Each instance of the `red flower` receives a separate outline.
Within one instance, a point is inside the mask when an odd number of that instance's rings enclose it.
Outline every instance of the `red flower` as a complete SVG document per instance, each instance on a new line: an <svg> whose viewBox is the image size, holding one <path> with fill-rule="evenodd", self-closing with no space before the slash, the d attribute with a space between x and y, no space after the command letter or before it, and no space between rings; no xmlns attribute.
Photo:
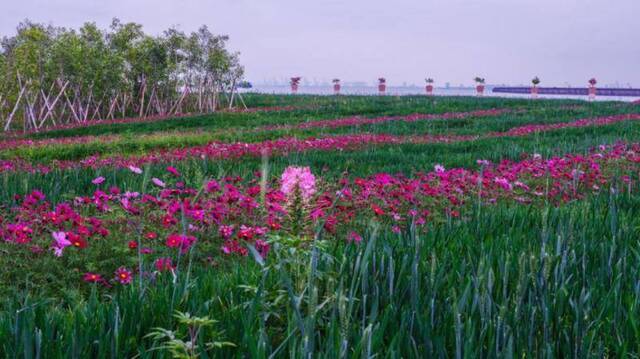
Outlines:
<svg viewBox="0 0 640 359"><path fill-rule="evenodd" d="M146 232L145 238L150 239L150 240L157 239L158 236L157 233L153 232L148 232L147 234Z"/></svg>
<svg viewBox="0 0 640 359"><path fill-rule="evenodd" d="M384 215L385 213L383 209L378 206L374 204L372 204L371 207L375 214L375 215L380 216Z"/></svg>
<svg viewBox="0 0 640 359"><path fill-rule="evenodd" d="M96 283L102 281L103 279L101 275L96 273L95 273L88 272L84 274L83 279L85 282Z"/></svg>
<svg viewBox="0 0 640 359"><path fill-rule="evenodd" d="M269 227L273 230L278 230L282 227L280 223L277 222L277 220L271 217L269 217L268 220Z"/></svg>
<svg viewBox="0 0 640 359"><path fill-rule="evenodd" d="M67 238L71 243L74 247L78 248L83 249L87 247L87 240L82 237L74 233L67 233Z"/></svg>
<svg viewBox="0 0 640 359"><path fill-rule="evenodd" d="M131 249L136 249L138 246L138 242L136 241L129 241L128 243L128 247Z"/></svg>
<svg viewBox="0 0 640 359"><path fill-rule="evenodd" d="M254 228L245 226L246 225L241 225L238 234L238 238L246 240L251 240L255 237L255 232Z"/></svg>
<svg viewBox="0 0 640 359"><path fill-rule="evenodd" d="M180 247L183 252L190 248L193 243L196 242L196 238L192 236L180 235L176 234L172 234L167 237L166 244L167 247L172 248Z"/></svg>
<svg viewBox="0 0 640 359"><path fill-rule="evenodd" d="M166 246L170 248L174 248L179 246L181 244L182 240L181 241L181 236L177 234L171 234L167 237L166 242Z"/></svg>
<svg viewBox="0 0 640 359"><path fill-rule="evenodd" d="M116 278L115 279L122 284L129 284L132 280L132 272L124 267L121 267L116 270L115 274Z"/></svg>

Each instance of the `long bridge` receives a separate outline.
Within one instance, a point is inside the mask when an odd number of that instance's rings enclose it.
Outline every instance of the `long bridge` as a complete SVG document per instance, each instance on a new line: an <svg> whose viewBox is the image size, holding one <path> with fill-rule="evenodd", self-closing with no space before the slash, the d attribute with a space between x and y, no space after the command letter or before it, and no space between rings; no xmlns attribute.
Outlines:
<svg viewBox="0 0 640 359"><path fill-rule="evenodd" d="M579 88L553 87L538 87L538 94L543 95L570 95L587 96L589 93L589 87ZM636 97L640 97L640 89L630 88L596 88L596 96ZM532 93L531 92L532 87L494 87L492 91L495 93L503 93L526 94Z"/></svg>

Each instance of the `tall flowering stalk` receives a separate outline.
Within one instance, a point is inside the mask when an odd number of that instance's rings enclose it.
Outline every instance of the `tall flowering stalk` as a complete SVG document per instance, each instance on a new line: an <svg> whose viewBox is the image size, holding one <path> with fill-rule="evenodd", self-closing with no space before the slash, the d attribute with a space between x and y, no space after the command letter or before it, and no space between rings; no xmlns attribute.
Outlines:
<svg viewBox="0 0 640 359"><path fill-rule="evenodd" d="M316 192L316 180L309 167L300 167L290 166L286 168L281 177L281 192L286 196L286 207L288 215L288 224L290 231L293 235L302 235L309 232L310 226L309 215L311 201Z"/></svg>

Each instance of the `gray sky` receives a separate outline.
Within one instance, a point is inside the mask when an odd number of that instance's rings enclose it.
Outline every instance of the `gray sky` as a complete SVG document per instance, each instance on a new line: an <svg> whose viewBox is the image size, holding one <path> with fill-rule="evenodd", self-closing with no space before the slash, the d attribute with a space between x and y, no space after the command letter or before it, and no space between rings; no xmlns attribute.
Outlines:
<svg viewBox="0 0 640 359"><path fill-rule="evenodd" d="M336 76L344 80L374 81L380 76L386 77L390 84L412 83L421 84L426 76L435 78L437 84L471 84L472 78L478 75L486 78L488 83L527 83L537 74L545 85L585 85L588 78L595 76L601 84L640 85L640 0L302 0L4 0L0 17L0 34L14 34L16 24L25 18L61 26L77 27L86 21L94 21L105 28L113 17L144 24L146 31L156 34L174 24L184 31L192 30L205 23L216 33L225 33L231 36L230 48L239 51L249 80L279 79L299 74L307 79L328 80Z"/></svg>

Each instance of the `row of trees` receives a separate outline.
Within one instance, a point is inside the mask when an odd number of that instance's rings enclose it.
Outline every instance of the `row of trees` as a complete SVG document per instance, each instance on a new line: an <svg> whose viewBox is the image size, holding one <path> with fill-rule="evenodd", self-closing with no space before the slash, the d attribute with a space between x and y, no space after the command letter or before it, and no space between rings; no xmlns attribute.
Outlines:
<svg viewBox="0 0 640 359"><path fill-rule="evenodd" d="M205 26L194 32L187 34L174 28L168 29L159 36L146 35L139 23L123 23L115 18L108 30L103 30L89 22L77 30L43 25L26 21L18 25L16 36L2 38L0 54L0 124L4 130L20 129L35 131L45 126L71 122L78 123L120 117L168 116L183 113L201 113L214 111L221 106L233 107L237 85L241 82L244 70L239 63L238 54L227 50L228 36L215 35Z"/></svg>

